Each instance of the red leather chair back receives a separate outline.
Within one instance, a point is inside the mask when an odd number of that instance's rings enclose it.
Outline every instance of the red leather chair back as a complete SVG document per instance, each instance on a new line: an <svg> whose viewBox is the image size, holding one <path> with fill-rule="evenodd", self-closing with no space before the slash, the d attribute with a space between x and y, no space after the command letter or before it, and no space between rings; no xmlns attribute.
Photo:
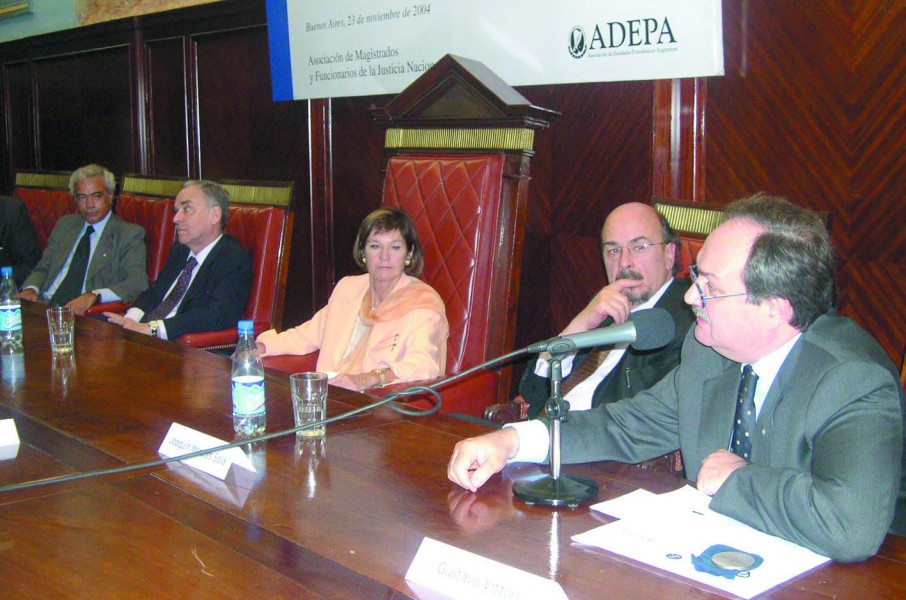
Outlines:
<svg viewBox="0 0 906 600"><path fill-rule="evenodd" d="M142 226L145 230L146 258L147 274L150 281L155 281L167 260L175 233L175 227L173 223L174 199L139 195L123 191L118 199L116 213L122 220Z"/></svg>
<svg viewBox="0 0 906 600"><path fill-rule="evenodd" d="M25 204L29 215L35 228L40 247L43 251L46 247L48 239L58 219L62 216L76 212L77 208L73 199L68 190L69 172L52 172L24 171L17 173L13 196L22 200Z"/></svg>
<svg viewBox="0 0 906 600"><path fill-rule="evenodd" d="M425 267L421 278L435 289L445 302L450 331L446 372L455 373L479 363L496 355L496 348L489 339L489 320L501 317L489 313L489 298L498 291L494 287L501 276L495 272L495 244L498 232L504 159L501 155L416 155L392 157L388 162L383 191L383 204L405 210L414 221L425 255Z"/></svg>
<svg viewBox="0 0 906 600"><path fill-rule="evenodd" d="M248 252L252 259L254 277L253 285L244 315L244 319L250 319L258 323L268 323L272 325L275 317L275 303L279 287L281 259L284 251L284 233L288 216L285 208L270 206L242 205L231 203L227 228L227 232L238 240Z"/></svg>

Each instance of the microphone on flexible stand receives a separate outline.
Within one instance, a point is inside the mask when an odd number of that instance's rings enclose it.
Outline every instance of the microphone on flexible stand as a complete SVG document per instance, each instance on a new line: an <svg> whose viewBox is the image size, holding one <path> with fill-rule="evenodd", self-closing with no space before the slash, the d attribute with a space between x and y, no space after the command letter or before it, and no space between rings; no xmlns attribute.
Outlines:
<svg viewBox="0 0 906 600"><path fill-rule="evenodd" d="M597 482L589 478L577 475L560 476L560 456L561 446L560 433L561 423L568 419L569 403L563 400L561 393L561 359L574 350L598 346L628 343L638 350L650 350L665 346L671 341L675 333L675 324L671 315L665 309L655 308L647 310L641 310L631 314L631 320L616 326L595 329L580 333L557 337L528 346L530 352L547 352L551 353L550 366L551 395L546 404L546 410L550 425L550 445L549 454L550 474L537 479L514 482L514 494L528 504L575 507L596 497L599 489Z"/></svg>

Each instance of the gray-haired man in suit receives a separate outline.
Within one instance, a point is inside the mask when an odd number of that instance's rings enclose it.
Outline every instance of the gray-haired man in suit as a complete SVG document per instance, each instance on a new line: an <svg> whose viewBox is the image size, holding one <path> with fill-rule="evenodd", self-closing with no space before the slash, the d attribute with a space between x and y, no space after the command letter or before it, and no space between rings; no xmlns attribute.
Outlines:
<svg viewBox="0 0 906 600"><path fill-rule="evenodd" d="M874 339L848 319L833 315L835 262L825 224L816 215L777 198L760 195L729 205L726 220L705 240L686 299L696 313L696 324L685 341L679 366L647 391L621 401L572 415L561 431L563 462L614 460L635 463L680 448L688 478L711 497L711 508L773 535L795 542L839 561L859 561L876 552L887 532L904 534L904 494L901 481L903 453L903 393L896 368ZM546 423L533 420L456 444L447 472L453 482L474 491L509 461L545 461L548 443ZM753 412L749 438L740 452L736 421L745 422L747 412ZM740 385L740 374L752 370L757 377L753 387ZM736 412L748 402L753 409Z"/></svg>
<svg viewBox="0 0 906 600"><path fill-rule="evenodd" d="M140 226L124 222L110 212L115 190L115 178L111 172L99 165L88 165L78 169L70 176L70 189L79 213L61 217L55 225L41 260L22 284L19 298L72 307L77 314L82 314L95 303L118 301L132 302L148 286L144 229Z"/></svg>

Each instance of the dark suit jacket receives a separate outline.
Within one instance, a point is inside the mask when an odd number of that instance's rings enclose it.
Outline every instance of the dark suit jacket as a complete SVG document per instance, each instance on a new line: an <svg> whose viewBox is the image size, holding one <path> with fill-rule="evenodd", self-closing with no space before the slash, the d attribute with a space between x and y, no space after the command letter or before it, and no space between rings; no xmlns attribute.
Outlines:
<svg viewBox="0 0 906 600"><path fill-rule="evenodd" d="M16 198L5 196L0 196L0 266L13 266L13 277L17 285L22 284L41 259L41 250L33 224L29 216L24 202Z"/></svg>
<svg viewBox="0 0 906 600"><path fill-rule="evenodd" d="M681 347L686 333L695 319L691 309L682 299L691 282L687 279L674 279L654 307L666 309L673 317L676 327L674 336L668 345L656 350L638 351L630 346L614 369L598 385L593 395L592 407L629 397L650 387L679 364ZM534 374L536 359L528 363L520 384L519 393L529 404L528 418L534 418L540 414L550 394L550 380ZM572 373L582 364L592 349L586 349L579 352L573 362ZM608 318L601 326L608 326L614 322Z"/></svg>
<svg viewBox="0 0 906 600"><path fill-rule="evenodd" d="M896 368L875 340L848 319L825 314L808 327L785 360L758 415L751 464L734 471L711 500L711 508L768 533L784 538L840 561L861 560L876 552L897 512L892 532L902 534L904 494L900 480L904 438L903 393ZM629 399L570 415L562 430L564 462L584 462L610 459L635 463L681 448L688 479L695 481L703 459L715 451L729 447L740 366L698 343L690 331L683 347L681 365L650 389Z"/></svg>
<svg viewBox="0 0 906 600"><path fill-rule="evenodd" d="M168 339L175 340L183 334L204 331L214 331L235 327L243 314L252 287L252 266L250 256L236 239L225 233L212 249L199 269L178 308L175 316L164 320ZM170 287L184 267L189 255L189 248L176 242L172 245L168 259L158 278L151 287L139 296L134 305L147 314L161 303Z"/></svg>
<svg viewBox="0 0 906 600"><path fill-rule="evenodd" d="M124 302L130 302L148 287L146 264L145 231L141 226L125 222L115 215L111 215L98 242L86 272L85 290L108 288L118 295ZM56 277L76 243L85 221L79 214L69 214L60 218L52 231L41 260L21 286L37 288L39 297Z"/></svg>

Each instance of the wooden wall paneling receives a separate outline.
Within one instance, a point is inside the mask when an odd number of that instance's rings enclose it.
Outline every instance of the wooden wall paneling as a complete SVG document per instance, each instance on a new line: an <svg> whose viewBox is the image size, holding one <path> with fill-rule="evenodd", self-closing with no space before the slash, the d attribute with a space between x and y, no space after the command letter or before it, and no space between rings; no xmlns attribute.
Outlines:
<svg viewBox="0 0 906 600"><path fill-rule="evenodd" d="M726 76L708 80L705 192L709 201L722 203L762 190L783 195L795 203L831 213L833 240L839 256L840 312L852 317L876 337L895 361L900 360L906 338L902 324L906 315L904 272L904 145L906 125L903 78L906 44L902 35L906 6L882 0L790 3L778 0L758 2L724 2Z"/></svg>
<svg viewBox="0 0 906 600"><path fill-rule="evenodd" d="M535 286L523 285L519 304L521 315L534 314L539 302L546 302L552 319L547 324L519 324L517 336L528 330L535 336L551 335L562 329L604 283L604 273L598 248L601 227L606 216L617 205L632 201L647 202L651 194L650 134L652 117L652 82L617 82L519 89L532 102L559 111L562 115L544 136L539 136L536 153L550 155L550 167L539 161L544 171L533 170L529 211L526 256L538 256L541 250L528 246L539 242L548 246L550 262L546 286L539 280ZM537 267L523 262L523 278Z"/></svg>
<svg viewBox="0 0 906 600"><path fill-rule="evenodd" d="M380 206L382 194L384 171L387 159L384 150L384 131L375 123L369 110L371 106L385 106L393 96L373 96L369 97L338 98L332 100L332 129L334 189L333 210L334 255L336 263L335 279L361 272L352 259L352 249L359 224L368 213Z"/></svg>
<svg viewBox="0 0 906 600"><path fill-rule="evenodd" d="M133 106L130 46L123 44L38 59L34 61L35 74L39 169L68 170L90 162L102 164L116 173L133 172L137 168L135 118Z"/></svg>
<svg viewBox="0 0 906 600"><path fill-rule="evenodd" d="M852 180L848 196L851 227L847 260L844 267L848 281L841 304L842 311L862 324L877 337L898 366L902 364L906 335L906 197L906 86L903 81L906 70L906 42L902 33L906 25L906 4L879 1L853 3L850 86L848 97L852 164Z"/></svg>
<svg viewBox="0 0 906 600"><path fill-rule="evenodd" d="M708 162L705 180L707 200L722 203L762 190L781 194L800 204L832 212L837 235L845 253L846 241L840 235L848 229L847 186L851 172L846 95L849 31L847 15L838 2L809 2L792 4L770 0L766 2L725 3L725 76L709 79L707 102L707 132Z"/></svg>
<svg viewBox="0 0 906 600"><path fill-rule="evenodd" d="M8 166L12 164L17 166L15 170L36 169L36 149L34 133L34 124L33 99L30 64L26 60L3 64L2 82L0 84L5 112L3 135L2 168L0 172L0 191L11 193L16 174Z"/></svg>
<svg viewBox="0 0 906 600"><path fill-rule="evenodd" d="M189 124L193 121L187 109L195 103L189 101L187 81L188 73L186 58L188 54L187 41L184 36L146 41L144 50L146 75L145 109L147 116L148 144L147 173L188 177L192 171L190 167L191 143Z"/></svg>
<svg viewBox="0 0 906 600"><path fill-rule="evenodd" d="M310 258L311 280L305 295L305 309L296 313L293 325L303 322L319 308L326 305L336 277L336 265L334 243L334 183L332 145L332 102L329 98L308 100L308 124L310 144L309 161L310 186L308 211L297 210L301 214L307 213L308 217L304 229L297 226L294 231L295 239L294 246L306 248Z"/></svg>
<svg viewBox="0 0 906 600"><path fill-rule="evenodd" d="M681 198L704 202L704 146L705 104L708 78L660 80L653 82L652 165L652 195L657 197Z"/></svg>
<svg viewBox="0 0 906 600"><path fill-rule="evenodd" d="M233 178L250 179L256 173L268 173L263 179L277 179L276 169L284 150L269 138L289 128L283 123L275 130L269 72L264 67L267 63L267 40L266 27L260 26L241 29L198 34L192 37L192 52L195 56L195 79L197 103L199 175L206 178Z"/></svg>

